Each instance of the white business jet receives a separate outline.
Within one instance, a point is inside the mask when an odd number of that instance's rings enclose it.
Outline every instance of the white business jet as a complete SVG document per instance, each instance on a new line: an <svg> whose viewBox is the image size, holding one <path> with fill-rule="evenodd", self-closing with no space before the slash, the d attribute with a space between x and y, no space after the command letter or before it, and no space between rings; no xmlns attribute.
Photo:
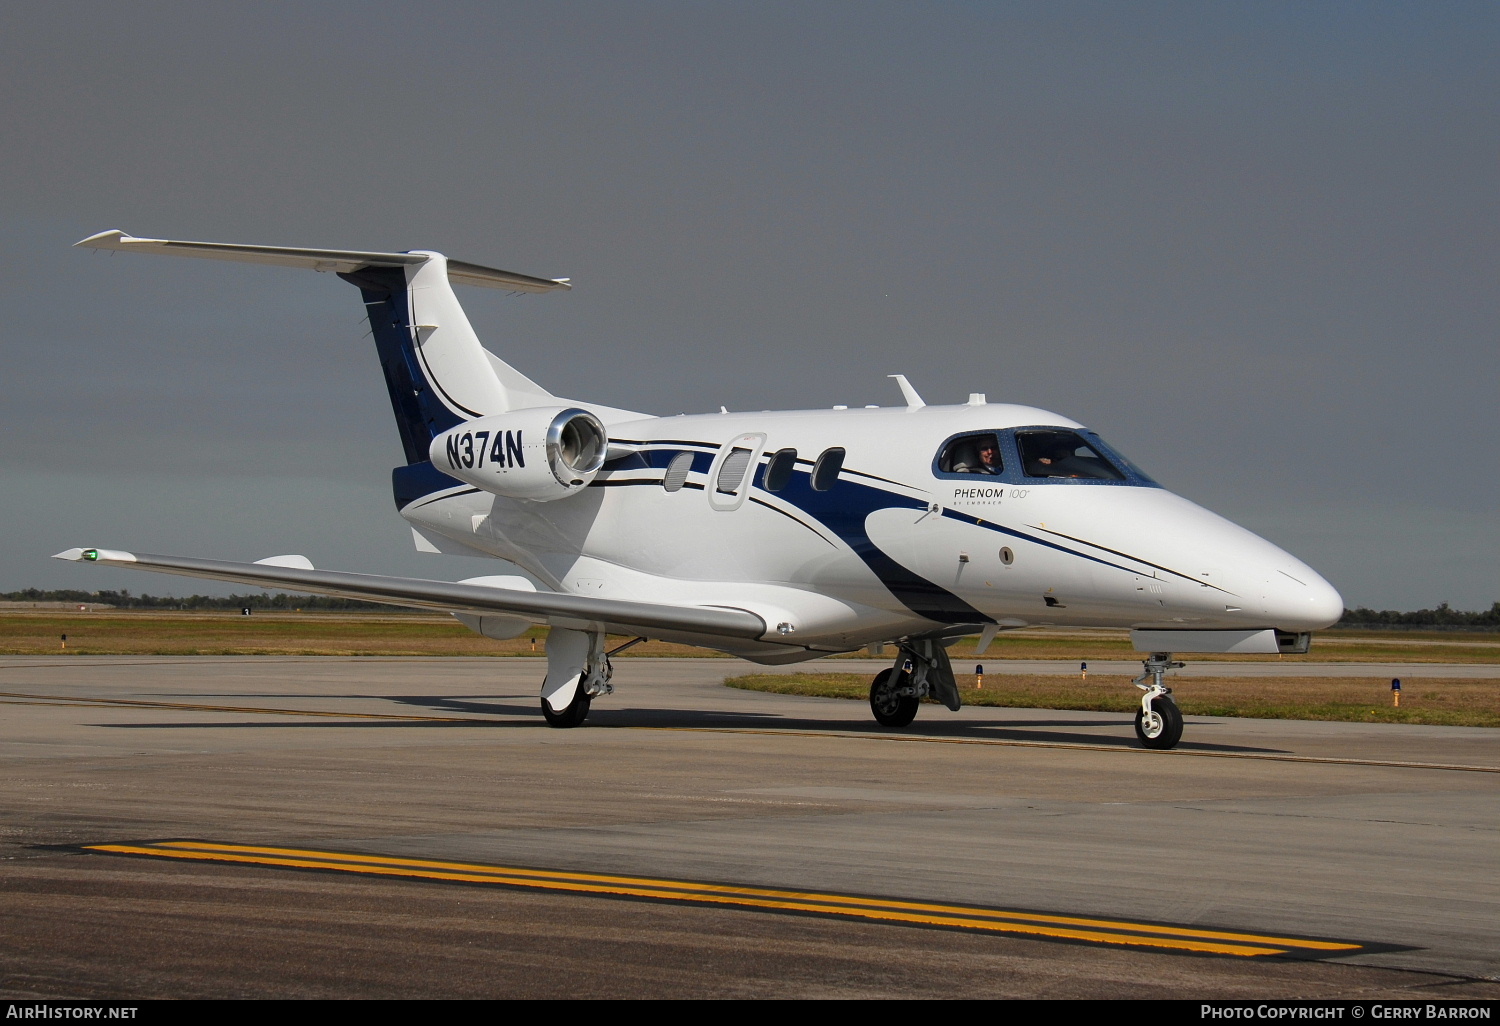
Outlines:
<svg viewBox="0 0 1500 1026"><path fill-rule="evenodd" d="M905 402L895 407L657 417L556 396L481 346L453 291L453 283L538 293L568 291L569 280L537 278L448 259L436 252L379 253L143 239L108 230L76 244L98 250L189 256L331 271L361 290L406 459L392 474L395 503L420 551L498 557L528 572L450 582L318 570L303 556L280 556L249 563L93 548L67 550L59 558L447 611L483 636L508 640L539 624L549 628L540 708L553 727L579 726L597 696L612 693L610 656L647 637L700 646L768 665L893 644L898 654L870 685L874 719L890 729L908 726L925 696L958 710L961 700L946 648L959 638L979 634L981 653L1000 631L1031 626L1126 628L1145 658L1135 730L1146 747L1171 748L1182 735L1182 718L1163 676L1182 652L1305 653L1312 631L1332 625L1344 611L1340 595L1311 568L1265 540L1159 486L1091 430L1055 413L971 397L961 406L927 406L904 376L894 375ZM610 650L608 635L630 639Z"/></svg>

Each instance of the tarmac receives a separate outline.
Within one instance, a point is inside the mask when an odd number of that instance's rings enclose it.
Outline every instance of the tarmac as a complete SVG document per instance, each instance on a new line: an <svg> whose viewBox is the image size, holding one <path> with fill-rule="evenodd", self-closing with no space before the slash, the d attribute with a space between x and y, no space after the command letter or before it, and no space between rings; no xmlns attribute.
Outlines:
<svg viewBox="0 0 1500 1026"><path fill-rule="evenodd" d="M0 659L0 994L4 997L1245 997L1500 998L1500 731L1472 728L1191 717L1176 751L1143 751L1122 714L925 706L910 729L879 729L864 703L736 691L720 681L758 668L726 659L617 659L614 695L599 698L583 728L549 730L536 709L542 662L532 659L13 657ZM1286 663L1253 665L1300 676L1495 676L1497 667ZM873 660L814 663L817 669L873 671ZM1004 662L1004 672L1040 673L1030 663ZM1238 664L1199 664L1215 676Z"/></svg>

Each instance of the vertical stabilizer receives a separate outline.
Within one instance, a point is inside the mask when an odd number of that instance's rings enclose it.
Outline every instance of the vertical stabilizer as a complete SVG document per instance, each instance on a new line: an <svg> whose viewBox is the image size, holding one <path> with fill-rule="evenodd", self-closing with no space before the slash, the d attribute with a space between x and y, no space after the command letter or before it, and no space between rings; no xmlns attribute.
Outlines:
<svg viewBox="0 0 1500 1026"><path fill-rule="evenodd" d="M557 397L482 347L452 288L448 260L436 252L415 251L429 259L424 263L407 269L418 352L437 389L460 408L481 416L555 402Z"/></svg>
<svg viewBox="0 0 1500 1026"><path fill-rule="evenodd" d="M339 275L361 289L408 464L425 462L432 438L463 420L556 401L546 390L487 351L480 344L450 284L446 260L440 253L413 253L424 258L421 263L397 267L366 266Z"/></svg>

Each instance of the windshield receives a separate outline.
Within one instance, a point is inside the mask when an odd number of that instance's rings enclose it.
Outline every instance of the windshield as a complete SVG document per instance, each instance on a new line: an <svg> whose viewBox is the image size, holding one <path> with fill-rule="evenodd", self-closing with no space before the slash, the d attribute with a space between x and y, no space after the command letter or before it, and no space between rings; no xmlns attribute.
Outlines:
<svg viewBox="0 0 1500 1026"><path fill-rule="evenodd" d="M1060 429L1018 431L1016 435L1023 471L1028 477L1118 481L1126 481L1126 475L1076 431Z"/></svg>

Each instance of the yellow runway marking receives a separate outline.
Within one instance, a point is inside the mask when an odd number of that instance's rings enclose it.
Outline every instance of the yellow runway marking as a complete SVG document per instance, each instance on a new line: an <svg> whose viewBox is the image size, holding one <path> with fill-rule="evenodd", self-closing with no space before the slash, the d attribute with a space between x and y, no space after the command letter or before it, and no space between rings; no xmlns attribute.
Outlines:
<svg viewBox="0 0 1500 1026"><path fill-rule="evenodd" d="M1365 946L1351 942L1276 936L1122 920L1112 920L843 894L809 892L608 874L587 873L315 850L191 841L166 841L137 844L88 845L88 850L108 853L310 869L573 892L737 906L776 911L804 912L910 924L1019 934L1104 944L1148 947L1233 956L1296 955L1311 957L1355 954Z"/></svg>

